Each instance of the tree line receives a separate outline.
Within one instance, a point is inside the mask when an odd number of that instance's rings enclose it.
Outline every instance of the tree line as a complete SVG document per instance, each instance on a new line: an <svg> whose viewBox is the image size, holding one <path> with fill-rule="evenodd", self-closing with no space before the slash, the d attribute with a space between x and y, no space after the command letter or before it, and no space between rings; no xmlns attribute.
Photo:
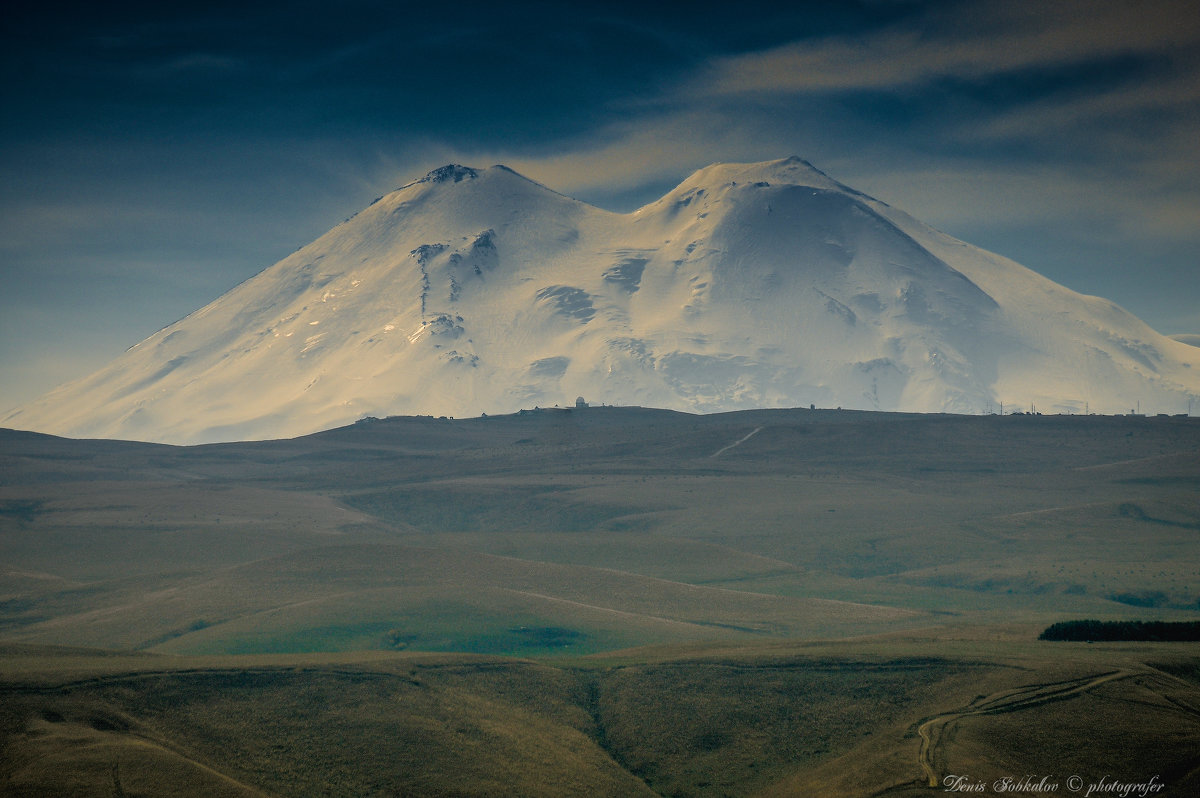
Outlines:
<svg viewBox="0 0 1200 798"><path fill-rule="evenodd" d="M1125 621L1073 620L1055 623L1041 633L1039 640L1066 641L1148 641L1177 642L1200 641L1200 622Z"/></svg>

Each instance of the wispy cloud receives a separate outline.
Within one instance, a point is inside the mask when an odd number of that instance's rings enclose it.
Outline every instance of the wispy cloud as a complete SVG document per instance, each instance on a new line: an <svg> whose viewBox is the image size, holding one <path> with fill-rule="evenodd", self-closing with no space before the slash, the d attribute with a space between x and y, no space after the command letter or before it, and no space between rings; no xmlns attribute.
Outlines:
<svg viewBox="0 0 1200 798"><path fill-rule="evenodd" d="M616 124L558 153L542 156L511 158L507 165L565 194L598 190L617 191L668 178L676 178L708 163L716 152L728 157L741 148L742 132L737 124L721 116L696 109L639 119L637 124Z"/></svg>
<svg viewBox="0 0 1200 798"><path fill-rule="evenodd" d="M762 51L713 60L688 88L697 95L894 89L943 78L975 79L1022 70L1042 69L1128 55L1174 56L1200 45L1200 18L1191 2L1160 0L1152 2L965 3L941 13L931 12L888 28L860 35L793 42Z"/></svg>
<svg viewBox="0 0 1200 798"><path fill-rule="evenodd" d="M857 168L854 185L885 200L904 197L904 209L921 219L951 229L1014 228L1049 225L1122 239L1137 238L1184 241L1193 239L1200 214L1200 198L1193 192L1177 191L1149 173L1132 177L1116 189L1110 174L1061 166L1055 168L945 161L936 163L924 161L900 168ZM828 166L837 177L839 163Z"/></svg>
<svg viewBox="0 0 1200 798"><path fill-rule="evenodd" d="M629 117L573 141L558 141L553 155L494 157L564 193L613 192L655 181L680 178L713 160L755 160L797 154L814 159L837 177L894 200L938 225L954 228L1045 223L1050 219L1144 239L1160 236L1179 241L1194 237L1200 204L1194 142L1200 139L1200 17L1179 0L1098 3L1063 0L1040 3L974 2L943 6L858 35L802 41L710 61L641 106L623 107ZM947 81L978 81L1033 72L1050 84L1057 72L1070 73L1063 90L1008 96L998 103L946 88ZM864 91L893 96L908 116L887 127L843 99ZM1137 67L1091 70L1097 63L1133 57ZM828 109L842 109L843 117L827 123ZM929 97L950 98L955 107L943 107Z"/></svg>

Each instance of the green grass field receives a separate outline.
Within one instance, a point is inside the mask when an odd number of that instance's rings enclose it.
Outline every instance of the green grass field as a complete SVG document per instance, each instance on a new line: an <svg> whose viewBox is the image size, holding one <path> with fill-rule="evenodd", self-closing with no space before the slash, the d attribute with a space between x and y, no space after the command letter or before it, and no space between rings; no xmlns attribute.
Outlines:
<svg viewBox="0 0 1200 798"><path fill-rule="evenodd" d="M796 410L698 416L633 408L591 408L464 420L389 418L293 440L191 447L64 439L0 430L0 793L16 795L914 795L953 774L993 787L1004 776L1159 778L1162 795L1192 795L1200 789L1200 651L1190 644L1037 642L1049 624L1072 619L1194 621L1200 618L1200 421L1183 417L963 417Z"/></svg>

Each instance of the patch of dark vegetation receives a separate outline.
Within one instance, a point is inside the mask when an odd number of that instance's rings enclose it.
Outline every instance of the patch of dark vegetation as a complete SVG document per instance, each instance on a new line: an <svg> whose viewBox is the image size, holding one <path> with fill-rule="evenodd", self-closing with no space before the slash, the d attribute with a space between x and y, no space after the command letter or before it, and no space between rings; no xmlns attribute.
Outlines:
<svg viewBox="0 0 1200 798"><path fill-rule="evenodd" d="M382 647L391 650L404 650L419 640L419 635L407 633L400 629L391 629L384 634Z"/></svg>
<svg viewBox="0 0 1200 798"><path fill-rule="evenodd" d="M516 636L524 646L540 648L557 648L566 647L581 641L587 637L583 632L567 628L550 626L546 627L530 627L522 626L508 630Z"/></svg>
<svg viewBox="0 0 1200 798"><path fill-rule="evenodd" d="M1167 602L1167 596L1162 591L1147 591L1127 592L1111 595L1107 598L1113 601L1131 606L1147 608L1163 607Z"/></svg>
<svg viewBox="0 0 1200 798"><path fill-rule="evenodd" d="M1117 508L1120 516L1134 519L1140 521L1156 524L1186 529L1200 529L1200 524L1155 517L1147 514L1141 506L1133 503L1123 503Z"/></svg>
<svg viewBox="0 0 1200 798"><path fill-rule="evenodd" d="M1039 636L1039 640L1062 641L1140 641L1163 642L1200 642L1200 622L1121 621L1076 620L1056 623L1049 627Z"/></svg>
<svg viewBox="0 0 1200 798"><path fill-rule="evenodd" d="M0 600L0 616L5 616L27 614L35 608L36 604L34 600L27 598L11 598L9 599Z"/></svg>
<svg viewBox="0 0 1200 798"><path fill-rule="evenodd" d="M87 720L88 725L97 731L116 732L128 732L131 727L126 721L112 714L99 714L91 717Z"/></svg>
<svg viewBox="0 0 1200 798"><path fill-rule="evenodd" d="M728 734L719 728L715 728L703 731L695 736L692 741L692 749L699 751L717 751L729 743Z"/></svg>
<svg viewBox="0 0 1200 798"><path fill-rule="evenodd" d="M1142 520L1146 518L1144 510L1138 505L1131 503L1122 503L1118 508L1118 513L1123 517L1128 517Z"/></svg>
<svg viewBox="0 0 1200 798"><path fill-rule="evenodd" d="M42 512L46 501L39 499L11 499L0 501L0 516L13 518L20 522L29 523Z"/></svg>
<svg viewBox="0 0 1200 798"><path fill-rule="evenodd" d="M0 601L0 630L6 630L34 624L47 620L48 616L45 612L39 610L40 604L32 599L24 598L13 598Z"/></svg>
<svg viewBox="0 0 1200 798"><path fill-rule="evenodd" d="M197 619L183 627L171 630L163 634L144 642L139 648L151 648L176 638L207 628L213 624L203 619Z"/></svg>
<svg viewBox="0 0 1200 798"><path fill-rule="evenodd" d="M1200 662L1195 659L1190 659L1167 662L1146 662L1149 666L1200 686Z"/></svg>

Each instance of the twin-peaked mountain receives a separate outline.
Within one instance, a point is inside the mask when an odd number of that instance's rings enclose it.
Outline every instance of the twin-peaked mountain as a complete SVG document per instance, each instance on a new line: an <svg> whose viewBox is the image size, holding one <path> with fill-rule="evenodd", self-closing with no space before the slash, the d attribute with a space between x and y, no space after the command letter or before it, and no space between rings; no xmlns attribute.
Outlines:
<svg viewBox="0 0 1200 798"><path fill-rule="evenodd" d="M502 166L477 170L451 164L387 195L348 221L194 313L151 336L85 380L69 383L0 420L6 426L77 436L190 442L294 436L372 416L426 414L469 417L586 400L703 412L793 406L974 413L1018 406L1048 412L1184 412L1200 394L1200 349L1165 338L1110 302L1070 291L1002 257L962 243L833 180L800 159L754 164L717 164L698 171L664 197L630 214L611 213L565 197Z"/></svg>

